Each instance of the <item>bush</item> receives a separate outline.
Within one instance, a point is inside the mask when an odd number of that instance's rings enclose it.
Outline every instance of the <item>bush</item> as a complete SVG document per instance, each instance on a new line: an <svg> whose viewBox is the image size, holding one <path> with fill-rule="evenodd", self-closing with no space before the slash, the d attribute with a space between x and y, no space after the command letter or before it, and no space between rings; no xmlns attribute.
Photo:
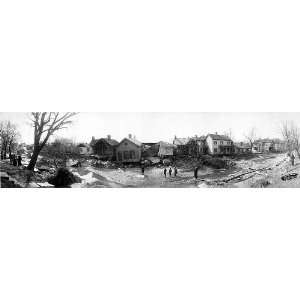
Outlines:
<svg viewBox="0 0 300 300"><path fill-rule="evenodd" d="M204 165L218 169L222 169L228 167L228 163L227 160L221 159L223 158L213 157L208 155L204 155L201 159Z"/></svg>
<svg viewBox="0 0 300 300"><path fill-rule="evenodd" d="M54 176L49 179L48 182L56 187L70 187L71 184L76 183L80 183L81 181L81 179L77 176L76 176L66 168L59 168Z"/></svg>

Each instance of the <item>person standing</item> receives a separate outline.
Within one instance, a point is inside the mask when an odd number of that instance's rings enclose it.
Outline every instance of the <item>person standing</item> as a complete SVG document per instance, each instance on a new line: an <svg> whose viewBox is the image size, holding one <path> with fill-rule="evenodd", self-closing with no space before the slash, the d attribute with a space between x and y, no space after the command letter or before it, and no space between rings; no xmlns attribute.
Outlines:
<svg viewBox="0 0 300 300"><path fill-rule="evenodd" d="M18 155L18 166L21 166L22 164L22 159L21 155Z"/></svg>
<svg viewBox="0 0 300 300"><path fill-rule="evenodd" d="M174 175L176 178L178 171L176 166L175 165L174 171Z"/></svg>
<svg viewBox="0 0 300 300"><path fill-rule="evenodd" d="M165 179L167 174L167 169L165 167L164 169L164 173Z"/></svg>
<svg viewBox="0 0 300 300"><path fill-rule="evenodd" d="M197 166L194 170L194 176L196 180L198 177L198 168Z"/></svg>
<svg viewBox="0 0 300 300"><path fill-rule="evenodd" d="M170 166L169 171L169 175L171 178L172 174L172 168Z"/></svg>
<svg viewBox="0 0 300 300"><path fill-rule="evenodd" d="M145 169L143 165L141 168L142 175L144 175L144 174Z"/></svg>
<svg viewBox="0 0 300 300"><path fill-rule="evenodd" d="M291 158L291 165L294 166L295 157L294 153L291 153L290 160Z"/></svg>
<svg viewBox="0 0 300 300"><path fill-rule="evenodd" d="M17 166L17 159L15 153L13 156L13 166Z"/></svg>

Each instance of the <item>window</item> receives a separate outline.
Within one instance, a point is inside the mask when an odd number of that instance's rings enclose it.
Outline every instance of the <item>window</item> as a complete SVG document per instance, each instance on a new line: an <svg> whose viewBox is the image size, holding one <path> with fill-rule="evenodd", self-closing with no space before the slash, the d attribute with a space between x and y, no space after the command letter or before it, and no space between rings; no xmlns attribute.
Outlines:
<svg viewBox="0 0 300 300"><path fill-rule="evenodd" d="M129 151L124 151L123 154L125 160L130 159L129 155Z"/></svg>
<svg viewBox="0 0 300 300"><path fill-rule="evenodd" d="M130 151L129 153L130 159L134 159L135 157L135 152L134 151Z"/></svg>
<svg viewBox="0 0 300 300"><path fill-rule="evenodd" d="M214 141L214 145L217 145L217 141Z"/></svg>
<svg viewBox="0 0 300 300"><path fill-rule="evenodd" d="M220 141L220 144L223 145L223 141Z"/></svg>
<svg viewBox="0 0 300 300"><path fill-rule="evenodd" d="M126 142L124 142L124 145L127 146L129 144Z"/></svg>
<svg viewBox="0 0 300 300"><path fill-rule="evenodd" d="M217 153L218 151L218 149L216 148L214 148L214 153Z"/></svg>
<svg viewBox="0 0 300 300"><path fill-rule="evenodd" d="M117 157L118 157L118 161L122 161L122 152L118 152Z"/></svg>

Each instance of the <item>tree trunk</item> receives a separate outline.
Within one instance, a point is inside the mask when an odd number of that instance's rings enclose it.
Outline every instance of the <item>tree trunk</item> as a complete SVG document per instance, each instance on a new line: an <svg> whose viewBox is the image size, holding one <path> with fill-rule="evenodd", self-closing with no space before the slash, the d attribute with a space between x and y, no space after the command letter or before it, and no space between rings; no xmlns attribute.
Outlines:
<svg viewBox="0 0 300 300"><path fill-rule="evenodd" d="M36 147L34 147L33 153L30 161L27 167L27 169L33 171L35 167L39 154L41 150L40 148Z"/></svg>

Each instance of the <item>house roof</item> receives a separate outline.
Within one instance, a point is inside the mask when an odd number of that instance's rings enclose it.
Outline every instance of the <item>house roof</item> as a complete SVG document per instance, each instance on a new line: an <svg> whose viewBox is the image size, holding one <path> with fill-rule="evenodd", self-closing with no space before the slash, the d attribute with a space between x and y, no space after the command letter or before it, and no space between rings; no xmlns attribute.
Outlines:
<svg viewBox="0 0 300 300"><path fill-rule="evenodd" d="M232 141L230 138L224 135L212 134L208 134L207 137L209 137L209 136L214 140L221 140L228 141Z"/></svg>
<svg viewBox="0 0 300 300"><path fill-rule="evenodd" d="M115 146L119 144L118 141L115 140L110 138L99 138L101 139L96 139L91 142L90 145L93 146L100 141L102 141L110 145L111 146Z"/></svg>
<svg viewBox="0 0 300 300"><path fill-rule="evenodd" d="M120 144L124 141L127 140L140 147L142 146L142 143L134 138L130 137L132 138L129 137L127 137L123 139L119 144Z"/></svg>
<svg viewBox="0 0 300 300"><path fill-rule="evenodd" d="M189 142L190 138L179 138L175 137L173 143L173 144L178 145L185 145Z"/></svg>
<svg viewBox="0 0 300 300"><path fill-rule="evenodd" d="M273 140L268 138L263 138L265 139L260 139L255 141L255 143L261 143L259 142L264 143L273 143Z"/></svg>
<svg viewBox="0 0 300 300"><path fill-rule="evenodd" d="M119 144L118 141L115 140L110 138L101 138L103 139L99 139L105 141L107 143L112 146L115 146Z"/></svg>

